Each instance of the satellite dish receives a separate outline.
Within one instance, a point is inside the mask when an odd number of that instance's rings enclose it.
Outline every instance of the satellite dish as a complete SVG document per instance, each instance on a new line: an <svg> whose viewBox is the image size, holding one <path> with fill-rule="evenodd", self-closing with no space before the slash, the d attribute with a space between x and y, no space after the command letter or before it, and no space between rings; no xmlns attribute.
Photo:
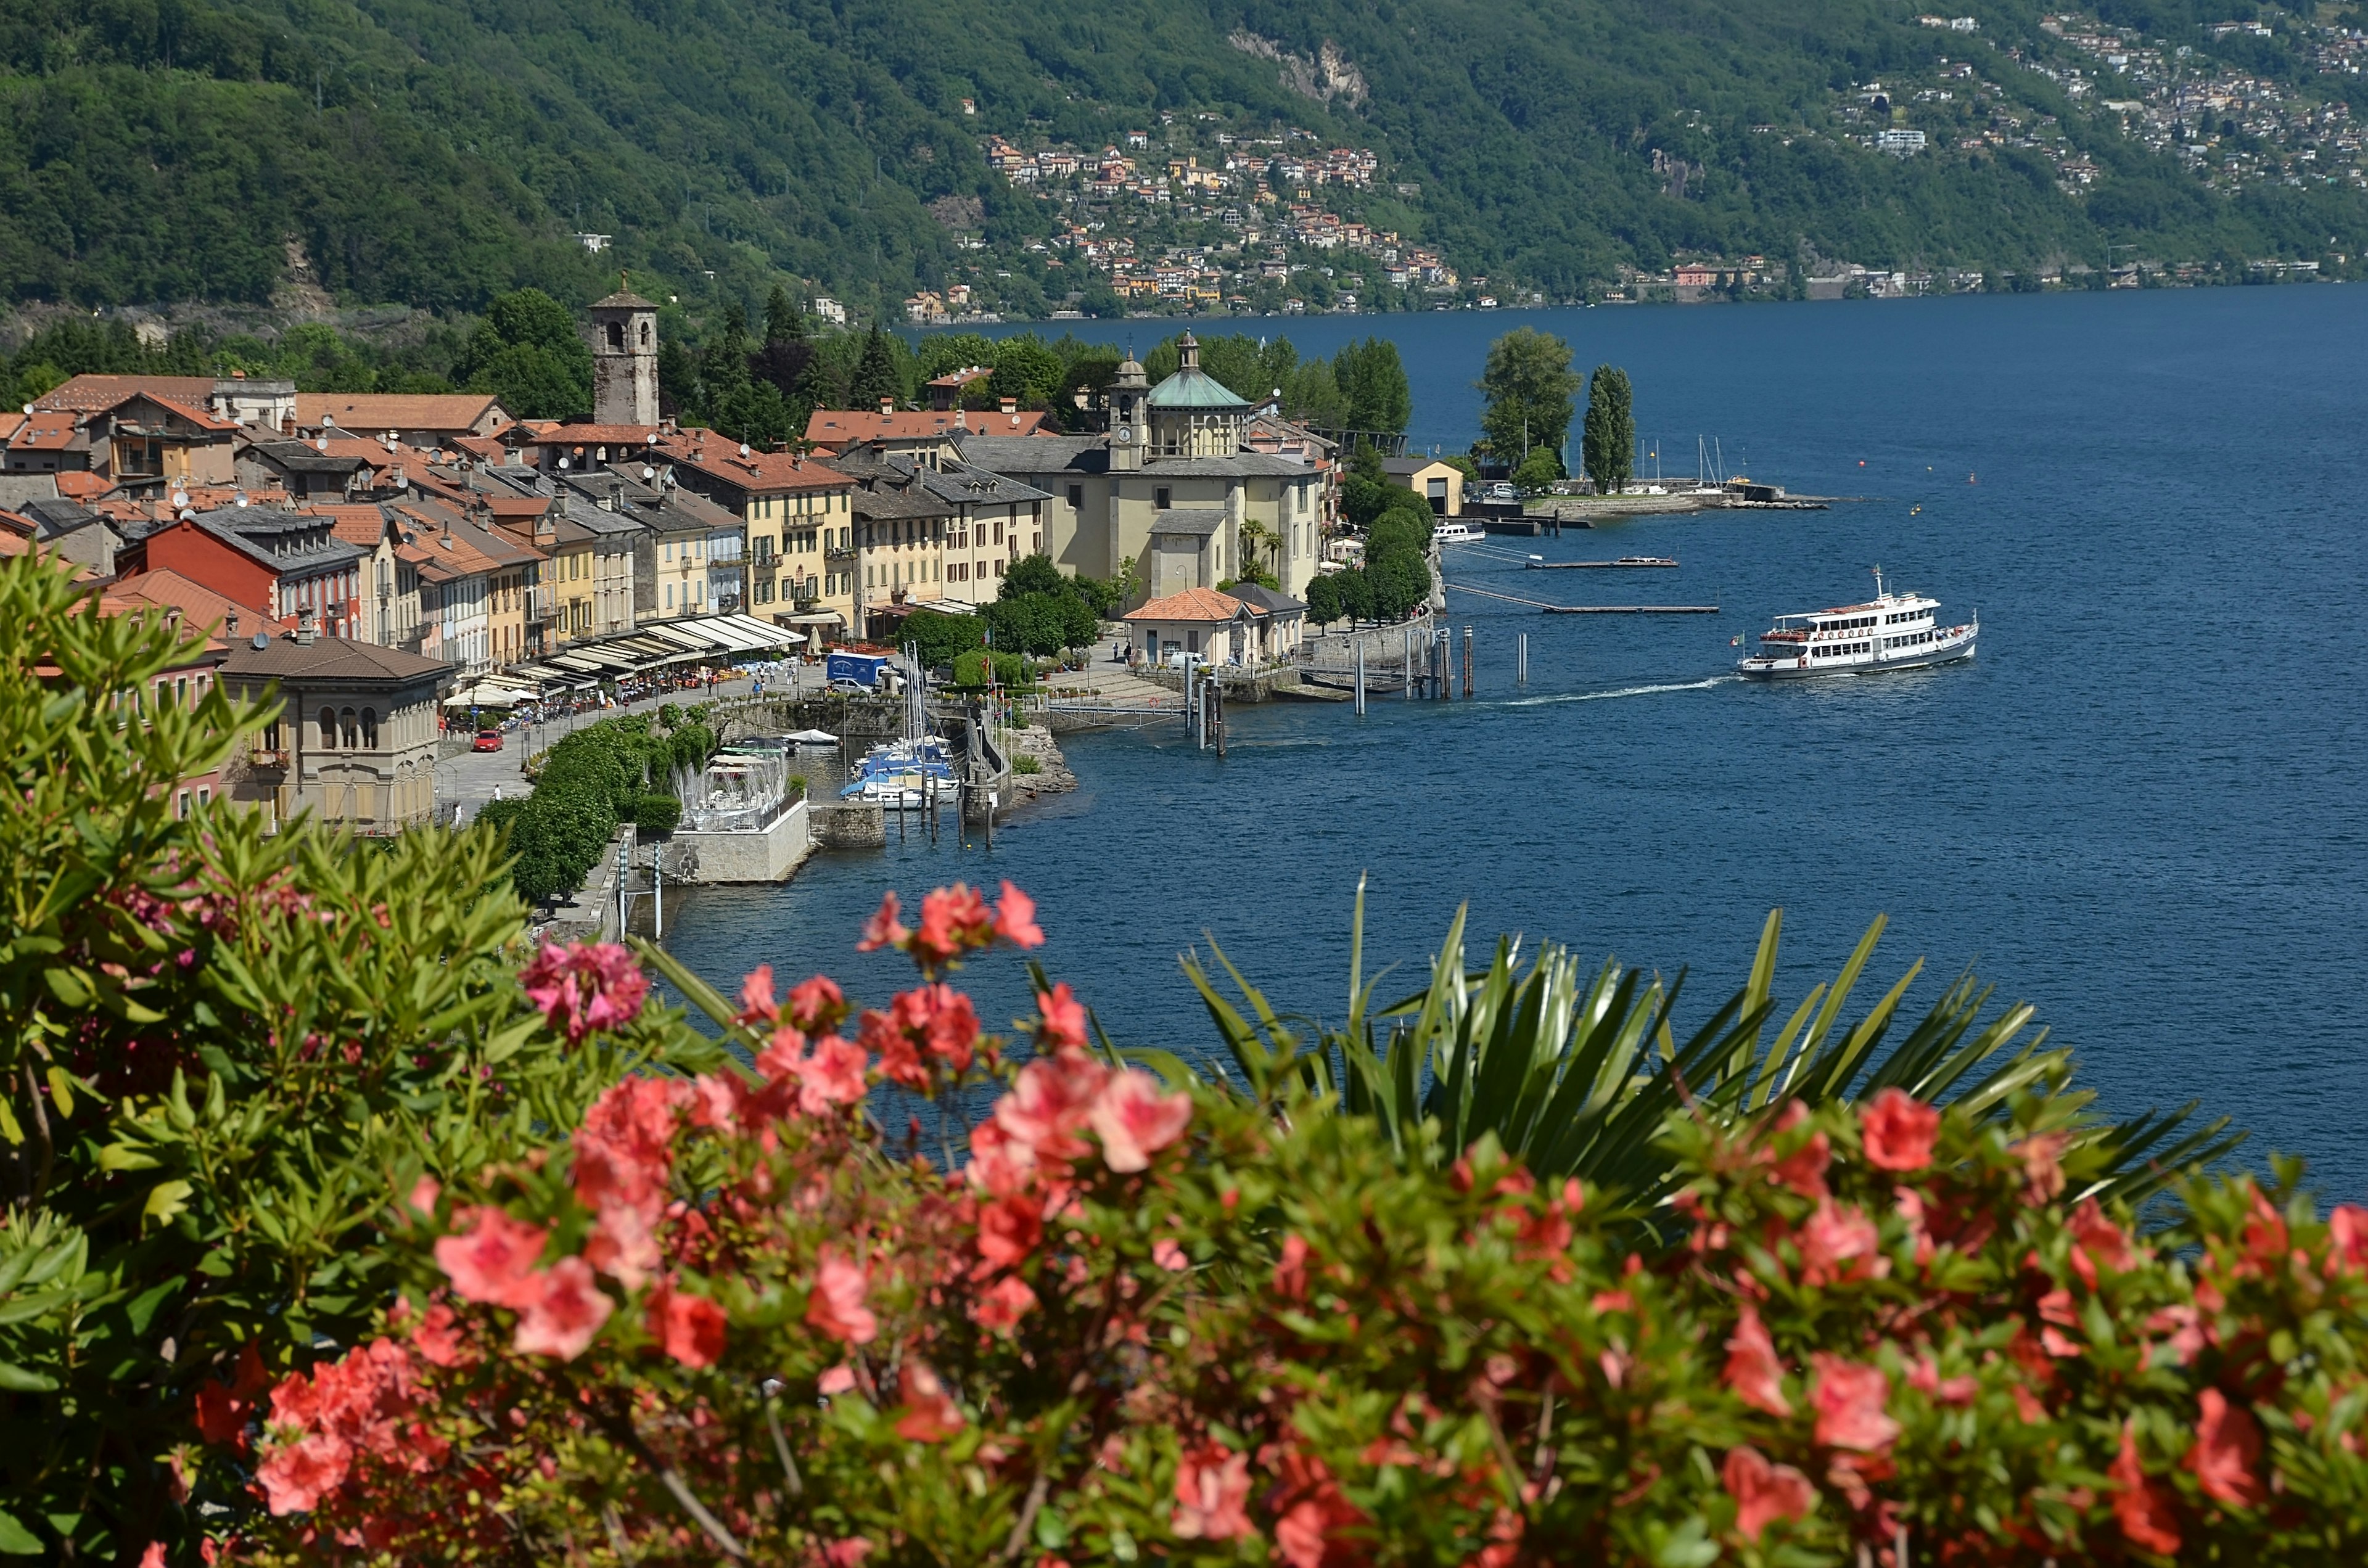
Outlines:
<svg viewBox="0 0 2368 1568"><path fill-rule="evenodd" d="M646 481L655 479L656 470L648 464L644 464L642 470L642 476Z"/></svg>
<svg viewBox="0 0 2368 1568"><path fill-rule="evenodd" d="M249 498L243 490L234 492L233 506L237 507L246 507L249 504Z"/></svg>
<svg viewBox="0 0 2368 1568"><path fill-rule="evenodd" d="M327 436L324 434L317 439L316 446L318 450L324 453L328 450L329 442Z"/></svg>
<svg viewBox="0 0 2368 1568"><path fill-rule="evenodd" d="M336 422L334 415L324 413L322 417L322 423L324 427L335 427Z"/></svg>
<svg viewBox="0 0 2368 1568"><path fill-rule="evenodd" d="M645 440L647 444L657 444L660 439L659 433L653 431L646 436Z"/></svg>
<svg viewBox="0 0 2368 1568"><path fill-rule="evenodd" d="M32 415L34 412L34 403L28 403L22 406L21 412L27 416Z"/></svg>
<svg viewBox="0 0 2368 1568"><path fill-rule="evenodd" d="M568 469L570 465L569 458L563 456L558 460L558 467L563 471Z"/></svg>
<svg viewBox="0 0 2368 1568"><path fill-rule="evenodd" d="M408 488L408 480L406 472L398 469L395 474L394 484L399 489Z"/></svg>
<svg viewBox="0 0 2368 1568"><path fill-rule="evenodd" d="M268 650L269 643L269 637L266 632L259 631L254 634L251 643L252 647L258 651Z"/></svg>
<svg viewBox="0 0 2368 1568"><path fill-rule="evenodd" d="M172 505L176 508L187 508L189 504L189 497L186 490L176 490L172 496Z"/></svg>
<svg viewBox="0 0 2368 1568"><path fill-rule="evenodd" d="M738 455L744 459L748 458L751 454L751 449L747 443L744 442L739 445Z"/></svg>

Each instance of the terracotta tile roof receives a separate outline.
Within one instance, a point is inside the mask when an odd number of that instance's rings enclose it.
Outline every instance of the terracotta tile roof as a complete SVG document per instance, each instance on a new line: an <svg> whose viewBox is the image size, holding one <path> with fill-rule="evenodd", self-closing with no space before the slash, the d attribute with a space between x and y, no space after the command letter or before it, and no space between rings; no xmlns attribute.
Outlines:
<svg viewBox="0 0 2368 1568"><path fill-rule="evenodd" d="M1014 436L1052 434L1042 428L1046 415L1031 410L1007 415L998 412L932 411L902 411L887 414L872 411L817 410L811 414L804 436L808 442L837 448L867 440L913 440L950 435L959 431Z"/></svg>
<svg viewBox="0 0 2368 1568"><path fill-rule="evenodd" d="M790 453L753 451L704 431L672 432L657 448L669 459L744 490L778 492L849 488L855 482L848 475L817 460Z"/></svg>
<svg viewBox="0 0 2368 1568"><path fill-rule="evenodd" d="M85 374L75 376L36 401L35 409L93 412L110 408L128 396L142 392L205 406L217 382L210 377Z"/></svg>
<svg viewBox="0 0 2368 1568"><path fill-rule="evenodd" d="M296 398L296 422L300 429L317 429L331 421L336 427L372 436L386 431L435 430L471 434L490 415L506 424L509 417L491 394L299 393Z"/></svg>
<svg viewBox="0 0 2368 1568"><path fill-rule="evenodd" d="M1133 622L1220 622L1232 620L1244 608L1243 601L1211 589L1195 587L1158 599L1153 600L1121 619Z"/></svg>
<svg viewBox="0 0 2368 1568"><path fill-rule="evenodd" d="M108 587L102 598L102 608L109 614L130 613L138 609L178 608L185 624L218 637L226 633L228 617L234 612L238 618L238 637L248 637L259 630L273 634L292 629L292 622L270 617L259 608L241 604L174 571L156 570L124 578Z"/></svg>
<svg viewBox="0 0 2368 1568"><path fill-rule="evenodd" d="M16 434L28 423L28 416L14 410L0 414L0 446L4 446L13 439Z"/></svg>
<svg viewBox="0 0 2368 1568"><path fill-rule="evenodd" d="M320 637L308 646L286 636L275 638L261 651L243 642L233 647L222 668L224 675L265 678L313 678L341 680L442 681L452 674L452 667L442 662L401 650L331 637Z"/></svg>
<svg viewBox="0 0 2368 1568"><path fill-rule="evenodd" d="M86 501L104 495L115 488L115 483L106 476L85 471L68 471L54 475L59 494L67 498Z"/></svg>
<svg viewBox="0 0 2368 1568"><path fill-rule="evenodd" d="M302 510L332 518L336 538L373 551L386 533L386 518L376 504L320 504L304 506Z"/></svg>
<svg viewBox="0 0 2368 1568"><path fill-rule="evenodd" d="M52 451L67 449L81 432L83 421L73 413L41 409L37 404L35 413L9 444L12 451Z"/></svg>

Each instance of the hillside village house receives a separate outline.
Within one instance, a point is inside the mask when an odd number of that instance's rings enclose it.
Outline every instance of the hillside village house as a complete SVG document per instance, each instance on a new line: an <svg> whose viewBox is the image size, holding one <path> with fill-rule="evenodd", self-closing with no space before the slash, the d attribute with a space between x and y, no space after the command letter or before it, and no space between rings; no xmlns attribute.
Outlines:
<svg viewBox="0 0 2368 1568"><path fill-rule="evenodd" d="M428 824L434 812L438 700L452 686L452 670L440 661L366 642L315 636L306 617L293 634L234 640L220 675L231 695L258 701L276 687L279 707L254 738L245 776L233 782L232 799L263 812L267 824L279 824L303 812L363 835L383 835Z"/></svg>
<svg viewBox="0 0 2368 1568"><path fill-rule="evenodd" d="M1306 458L1257 450L1246 445L1251 406L1200 369L1198 342L1186 333L1179 369L1155 388L1132 355L1122 362L1108 391L1111 428L1107 435L1087 437L966 436L960 442L962 460L1044 492L1045 545L1055 562L1073 573L1110 578L1132 562L1144 597L1155 599L1237 578L1250 551L1295 598L1314 574L1321 543L1326 475Z"/></svg>

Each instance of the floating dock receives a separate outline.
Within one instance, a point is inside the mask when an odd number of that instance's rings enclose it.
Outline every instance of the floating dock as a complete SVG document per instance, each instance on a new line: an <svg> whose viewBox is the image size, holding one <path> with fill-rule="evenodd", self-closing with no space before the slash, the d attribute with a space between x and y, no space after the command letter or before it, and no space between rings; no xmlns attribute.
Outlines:
<svg viewBox="0 0 2368 1568"><path fill-rule="evenodd" d="M1632 606L1544 606L1543 613L1592 615L1637 614L1719 614L1719 606L1655 605L1635 605Z"/></svg>
<svg viewBox="0 0 2368 1568"><path fill-rule="evenodd" d="M1576 614L1719 614L1721 607L1714 605L1565 606L1450 582L1444 586L1457 591L1537 608L1545 613Z"/></svg>
<svg viewBox="0 0 2368 1568"><path fill-rule="evenodd" d="M1527 570L1620 569L1676 569L1681 564L1676 560L1664 558L1637 558L1605 561L1585 561L1556 562L1531 561L1524 562Z"/></svg>

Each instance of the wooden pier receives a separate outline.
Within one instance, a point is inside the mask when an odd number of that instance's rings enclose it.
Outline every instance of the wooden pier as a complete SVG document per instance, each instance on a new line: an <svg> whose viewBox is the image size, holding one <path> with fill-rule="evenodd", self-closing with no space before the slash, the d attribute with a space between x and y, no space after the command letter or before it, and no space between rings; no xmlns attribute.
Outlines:
<svg viewBox="0 0 2368 1568"><path fill-rule="evenodd" d="M1525 563L1525 570L1543 571L1593 569L1677 569L1680 563L1673 559L1645 559L1639 560L1584 561L1554 562L1532 561Z"/></svg>

